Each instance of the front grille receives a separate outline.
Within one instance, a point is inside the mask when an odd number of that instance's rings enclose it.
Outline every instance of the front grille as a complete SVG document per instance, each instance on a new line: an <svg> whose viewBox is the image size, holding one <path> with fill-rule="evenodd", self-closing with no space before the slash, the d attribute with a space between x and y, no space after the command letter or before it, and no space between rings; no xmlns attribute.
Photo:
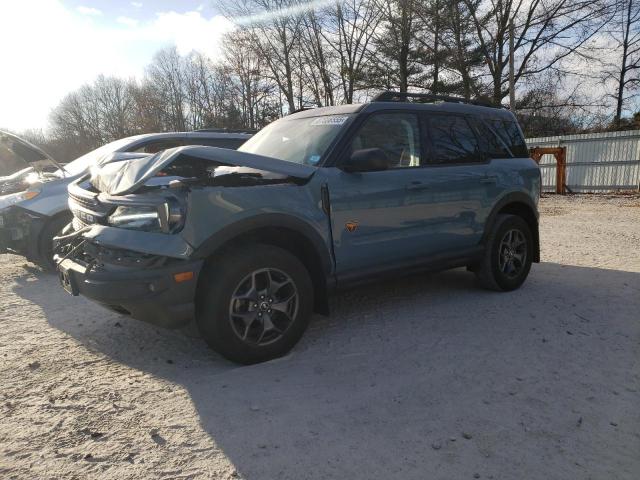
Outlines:
<svg viewBox="0 0 640 480"><path fill-rule="evenodd" d="M85 223L76 216L74 215L72 222L73 229L76 231L88 226L89 225Z"/></svg>
<svg viewBox="0 0 640 480"><path fill-rule="evenodd" d="M91 186L87 181L84 182L71 184L69 188L69 207L74 216L73 223L74 230L77 230L91 224L104 224L107 217L114 206L102 204L98 199L97 193L90 190Z"/></svg>
<svg viewBox="0 0 640 480"><path fill-rule="evenodd" d="M94 210L98 205L99 203L96 197L92 195L82 196L77 193L79 189L74 189L74 191L69 193L69 198L77 205L90 210Z"/></svg>

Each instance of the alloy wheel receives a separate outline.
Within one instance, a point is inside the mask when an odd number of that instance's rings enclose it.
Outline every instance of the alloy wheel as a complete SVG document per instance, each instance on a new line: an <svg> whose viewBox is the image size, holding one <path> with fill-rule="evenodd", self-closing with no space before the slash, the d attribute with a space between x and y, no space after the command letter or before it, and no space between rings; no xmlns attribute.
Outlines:
<svg viewBox="0 0 640 480"><path fill-rule="evenodd" d="M280 270L272 268L265 268L253 272L243 278L234 291L229 306L229 318L233 331L242 341L253 345L262 346L275 342L282 336L293 323L298 311L299 303L299 295L295 284L290 276Z"/></svg>
<svg viewBox="0 0 640 480"><path fill-rule="evenodd" d="M517 229L511 229L506 232L499 245L499 268L500 272L509 278L515 278L521 273L525 266L527 255L527 243L523 232Z"/></svg>

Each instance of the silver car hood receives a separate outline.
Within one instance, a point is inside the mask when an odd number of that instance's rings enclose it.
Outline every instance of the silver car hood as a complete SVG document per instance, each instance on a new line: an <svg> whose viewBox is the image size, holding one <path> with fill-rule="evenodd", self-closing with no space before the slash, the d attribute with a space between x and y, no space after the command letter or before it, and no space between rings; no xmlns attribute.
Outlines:
<svg viewBox="0 0 640 480"><path fill-rule="evenodd" d="M113 195L122 195L131 193L142 186L164 168L179 159L192 158L199 160L209 161L216 165L248 167L301 179L307 179L315 173L316 167L304 165L240 151L214 147L192 146L186 146L166 150L151 156L111 163L92 169L91 183L98 191Z"/></svg>
<svg viewBox="0 0 640 480"><path fill-rule="evenodd" d="M44 173L48 171L60 170L64 172L63 168L55 159L38 147L23 139L15 135L5 131L0 131L0 161L7 162L11 161L11 165L3 165L0 171L4 171L6 175L10 175L26 168L30 167L39 173ZM5 158L6 155L12 158Z"/></svg>

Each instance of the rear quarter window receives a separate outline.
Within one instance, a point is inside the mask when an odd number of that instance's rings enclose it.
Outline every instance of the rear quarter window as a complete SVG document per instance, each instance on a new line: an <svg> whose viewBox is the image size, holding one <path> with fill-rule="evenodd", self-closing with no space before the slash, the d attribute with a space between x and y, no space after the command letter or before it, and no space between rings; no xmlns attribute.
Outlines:
<svg viewBox="0 0 640 480"><path fill-rule="evenodd" d="M490 158L511 158L512 156L509 149L507 148L508 144L505 140L498 138L497 133L479 118L473 118L472 122L478 133L478 138L481 151Z"/></svg>
<svg viewBox="0 0 640 480"><path fill-rule="evenodd" d="M458 115L440 114L436 115L429 115L426 120L431 146L430 163L439 164L448 164L481 162L484 160L481 154L478 140L474 132L466 118Z"/></svg>

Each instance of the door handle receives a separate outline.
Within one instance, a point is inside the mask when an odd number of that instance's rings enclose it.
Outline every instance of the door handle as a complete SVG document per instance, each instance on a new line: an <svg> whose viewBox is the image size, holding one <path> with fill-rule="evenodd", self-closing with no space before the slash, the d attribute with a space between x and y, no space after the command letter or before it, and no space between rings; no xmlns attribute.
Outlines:
<svg viewBox="0 0 640 480"><path fill-rule="evenodd" d="M480 178L480 183L487 184L496 184L498 179L496 175L487 175L485 176Z"/></svg>
<svg viewBox="0 0 640 480"><path fill-rule="evenodd" d="M429 185L418 181L415 181L410 183L405 186L406 190L413 191L425 190L429 188Z"/></svg>

